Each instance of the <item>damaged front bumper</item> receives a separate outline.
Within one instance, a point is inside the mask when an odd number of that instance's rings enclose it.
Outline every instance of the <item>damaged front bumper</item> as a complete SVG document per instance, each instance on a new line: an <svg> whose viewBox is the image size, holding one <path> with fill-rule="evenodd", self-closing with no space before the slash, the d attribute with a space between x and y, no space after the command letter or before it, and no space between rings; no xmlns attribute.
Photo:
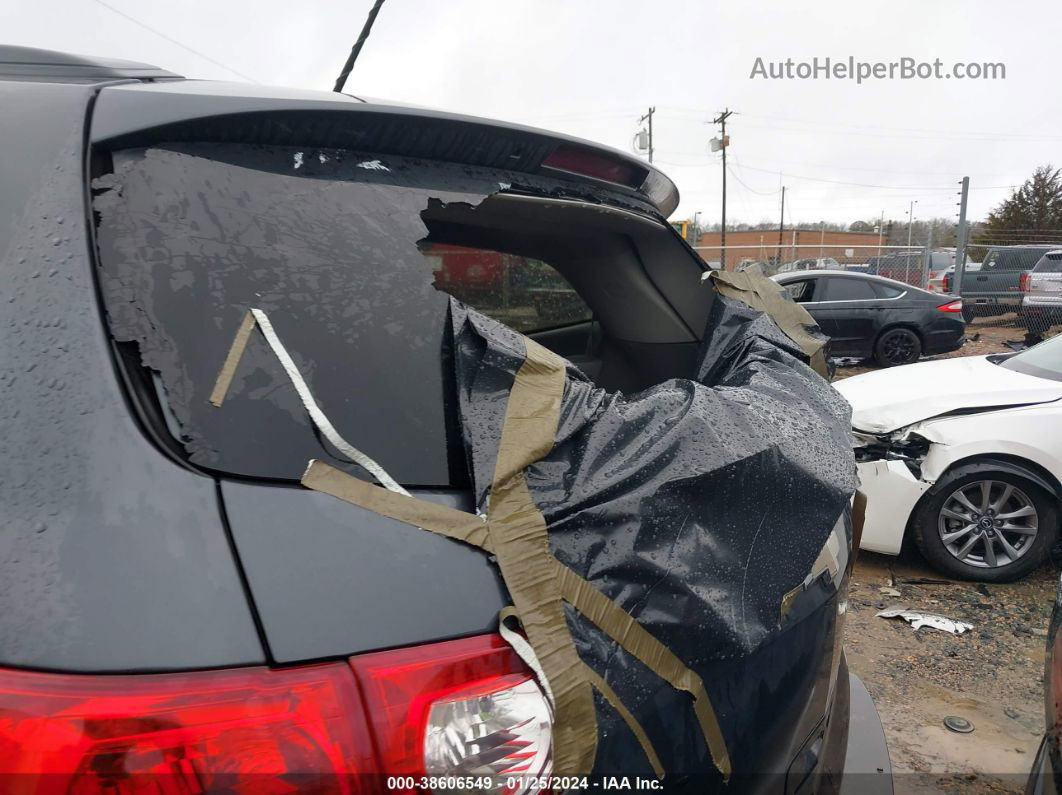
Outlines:
<svg viewBox="0 0 1062 795"><path fill-rule="evenodd" d="M867 498L866 514L860 544L861 549L895 556L900 552L911 512L922 496L932 485L932 481L926 479L923 466L934 445L920 435L904 430L889 435L874 435L857 432L853 433L860 488Z"/></svg>
<svg viewBox="0 0 1062 795"><path fill-rule="evenodd" d="M904 462L896 460L879 460L858 463L857 468L862 490L867 496L867 507L860 548L870 551L893 555L900 553L909 512L931 485L915 477Z"/></svg>

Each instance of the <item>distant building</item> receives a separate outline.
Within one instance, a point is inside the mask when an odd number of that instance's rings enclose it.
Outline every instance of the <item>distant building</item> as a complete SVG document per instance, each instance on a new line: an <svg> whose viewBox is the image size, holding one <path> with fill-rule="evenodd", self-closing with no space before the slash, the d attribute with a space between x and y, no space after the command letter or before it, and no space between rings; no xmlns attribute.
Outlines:
<svg viewBox="0 0 1062 795"><path fill-rule="evenodd" d="M726 238L727 249L726 256L727 269L732 270L742 261L753 261L780 264L806 258L832 257L842 264L865 263L869 257L878 255L879 236L877 232L830 231L812 228L785 228L780 247L778 230L759 230L727 231ZM717 232L702 232L694 245L703 259L710 262L721 260L721 234Z"/></svg>

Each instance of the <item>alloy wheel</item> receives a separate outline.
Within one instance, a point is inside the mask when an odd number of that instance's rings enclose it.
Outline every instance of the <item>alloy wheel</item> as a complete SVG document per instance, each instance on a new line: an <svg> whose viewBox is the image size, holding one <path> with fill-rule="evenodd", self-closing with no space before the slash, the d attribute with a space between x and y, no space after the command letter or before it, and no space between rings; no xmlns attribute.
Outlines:
<svg viewBox="0 0 1062 795"><path fill-rule="evenodd" d="M910 362L916 355L917 338L910 332L902 330L897 330L887 334L882 341L882 351L886 360L891 364L904 364Z"/></svg>
<svg viewBox="0 0 1062 795"><path fill-rule="evenodd" d="M949 553L966 565L983 568L995 568L1012 563L1032 549L1038 529L1038 513L1034 504L1025 492L1010 483L990 480L981 480L964 484L954 491L944 503L939 513L938 528L941 540Z"/></svg>

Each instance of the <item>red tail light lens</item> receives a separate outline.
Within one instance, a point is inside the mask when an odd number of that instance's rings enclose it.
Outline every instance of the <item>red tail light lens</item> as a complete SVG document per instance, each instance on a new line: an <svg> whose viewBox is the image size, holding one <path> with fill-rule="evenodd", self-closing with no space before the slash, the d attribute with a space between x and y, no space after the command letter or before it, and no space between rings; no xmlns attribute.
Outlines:
<svg viewBox="0 0 1062 795"><path fill-rule="evenodd" d="M50 674L0 670L0 770L5 776L4 792L109 793L201 793L360 792L358 774L372 771L371 744L354 680L343 662L284 670L253 668L176 674L95 676Z"/></svg>
<svg viewBox="0 0 1062 795"><path fill-rule="evenodd" d="M636 188L644 181L646 172L618 158L612 158L589 149L567 145L561 145L542 161L542 167L553 169Z"/></svg>
<svg viewBox="0 0 1062 795"><path fill-rule="evenodd" d="M950 276L947 274L945 274L942 281L942 291L945 293L951 293Z"/></svg>
<svg viewBox="0 0 1062 795"><path fill-rule="evenodd" d="M520 790L505 788L505 776L549 776L552 762L552 713L530 671L500 636L490 635L354 657L349 661L284 669L252 668L159 675L67 675L0 669L0 789L5 793L106 793L110 795L225 793L386 793L415 791L423 777L473 777L481 783L470 787L478 792L489 775L495 783L490 789L510 795Z"/></svg>
<svg viewBox="0 0 1062 795"><path fill-rule="evenodd" d="M950 313L961 313L963 308L961 298L939 306L937 308L940 312Z"/></svg>
<svg viewBox="0 0 1062 795"><path fill-rule="evenodd" d="M552 717L545 699L524 663L498 635L471 638L432 645L432 655L426 658L421 647L352 657L351 663L364 693L383 769L389 776L494 777L501 785L491 789L505 793L505 776L548 776L551 770L551 743Z"/></svg>
<svg viewBox="0 0 1062 795"><path fill-rule="evenodd" d="M1019 281L1019 290L1022 292L1029 292L1030 288L1031 277L1030 272L1024 272L1020 274Z"/></svg>

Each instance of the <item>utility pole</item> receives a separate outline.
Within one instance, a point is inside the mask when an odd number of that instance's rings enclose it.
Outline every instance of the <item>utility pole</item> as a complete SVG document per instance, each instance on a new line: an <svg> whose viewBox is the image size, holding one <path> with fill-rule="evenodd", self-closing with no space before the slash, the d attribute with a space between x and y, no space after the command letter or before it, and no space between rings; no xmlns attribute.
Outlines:
<svg viewBox="0 0 1062 795"><path fill-rule="evenodd" d="M639 123L646 122L648 123L648 161L651 165L653 161L653 115L655 112L655 107L649 107L647 114L639 119Z"/></svg>
<svg viewBox="0 0 1062 795"><path fill-rule="evenodd" d="M877 255L880 260L881 254L882 238L884 230L884 210L882 210L880 216L878 228L878 250Z"/></svg>
<svg viewBox="0 0 1062 795"><path fill-rule="evenodd" d="M931 224L928 228L927 241L924 248L922 269L919 286L923 289L927 289L932 256L933 242L933 228Z"/></svg>
<svg viewBox="0 0 1062 795"><path fill-rule="evenodd" d="M785 193L785 186L783 185L781 189L781 209L779 230L778 237L778 248L776 266L781 265L783 239L784 225Z"/></svg>
<svg viewBox="0 0 1062 795"><path fill-rule="evenodd" d="M734 113L725 108L712 122L721 125L721 134L720 147L722 151L722 212L720 262L722 271L727 269L726 254L726 201L727 197L726 180L727 176L726 151L728 144L728 138L726 134L726 119Z"/></svg>
<svg viewBox="0 0 1062 795"><path fill-rule="evenodd" d="M952 292L961 297L961 290L965 272L968 231L967 226L967 205L970 180L968 176L962 179L961 186L959 208L960 206L957 236L954 286L952 284Z"/></svg>
<svg viewBox="0 0 1062 795"><path fill-rule="evenodd" d="M904 256L905 260L905 282L909 283L910 275L910 262L911 254L910 250L912 242L913 216L913 206L918 200L911 200L909 207L909 214L907 249Z"/></svg>

